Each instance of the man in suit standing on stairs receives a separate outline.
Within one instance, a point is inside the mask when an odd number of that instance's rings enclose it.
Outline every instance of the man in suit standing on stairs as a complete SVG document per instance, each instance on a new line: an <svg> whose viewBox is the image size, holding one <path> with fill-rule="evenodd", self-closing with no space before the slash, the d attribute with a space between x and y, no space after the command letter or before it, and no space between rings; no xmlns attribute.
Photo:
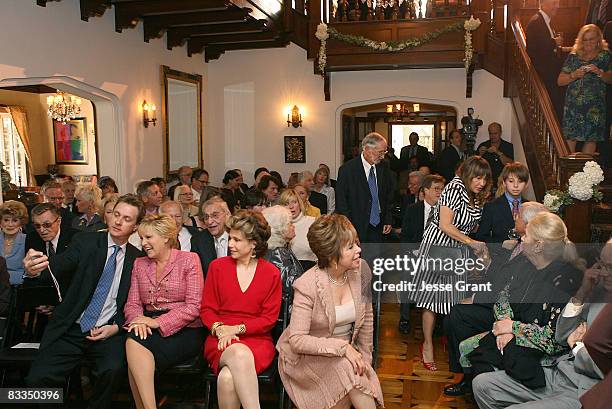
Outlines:
<svg viewBox="0 0 612 409"><path fill-rule="evenodd" d="M144 213L143 203L135 195L123 195L116 203L108 232L94 232L80 233L63 255L49 262L48 257L39 251L31 250L25 255L24 263L26 274L35 277L49 267L59 279L72 275L72 282L61 303L57 306L41 340L39 353L25 381L29 387L61 387L65 384L66 378L79 364L84 356L93 362L93 374L96 379L89 403L89 408L110 408L112 395L116 381L123 378L126 366L123 310L130 285L133 261L142 254L127 241L130 236L135 231Z"/></svg>

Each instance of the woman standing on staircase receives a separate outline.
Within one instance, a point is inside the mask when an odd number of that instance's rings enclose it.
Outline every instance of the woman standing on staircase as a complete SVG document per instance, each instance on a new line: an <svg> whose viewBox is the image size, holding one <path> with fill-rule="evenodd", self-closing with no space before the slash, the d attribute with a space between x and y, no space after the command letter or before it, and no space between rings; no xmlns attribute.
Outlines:
<svg viewBox="0 0 612 409"><path fill-rule="evenodd" d="M607 139L610 132L606 125L606 84L612 84L612 56L608 49L608 45L604 39L601 30L594 23L582 27L578 34L571 52L567 58L558 79L558 86L567 86L563 122L563 133L571 152L576 152L577 141L583 141L582 153L593 154L596 150L596 144Z"/></svg>

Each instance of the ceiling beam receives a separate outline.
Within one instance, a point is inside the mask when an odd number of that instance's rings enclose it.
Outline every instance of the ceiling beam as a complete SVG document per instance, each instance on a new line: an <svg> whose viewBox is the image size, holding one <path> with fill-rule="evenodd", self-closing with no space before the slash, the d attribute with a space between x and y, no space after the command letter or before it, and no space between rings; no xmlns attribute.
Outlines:
<svg viewBox="0 0 612 409"><path fill-rule="evenodd" d="M182 46L187 39L200 36L220 34L256 32L260 32L266 28L266 21L260 20L247 20L246 22L240 23L213 24L193 26L179 27L167 29L167 48L171 49L176 46Z"/></svg>
<svg viewBox="0 0 612 409"><path fill-rule="evenodd" d="M215 44L207 46L205 50L205 61L208 62L212 60L217 59L226 51L235 50L260 49L284 47L288 44L288 40L284 39L277 39L277 40L253 42L222 44Z"/></svg>
<svg viewBox="0 0 612 409"><path fill-rule="evenodd" d="M187 45L188 55L192 57L192 54L198 54L203 52L205 47L212 44L237 43L259 42L261 41L276 40L280 35L274 31L265 31L258 33L230 34L210 35L190 38Z"/></svg>
<svg viewBox="0 0 612 409"><path fill-rule="evenodd" d="M126 28L131 28L135 27L141 17L148 15L163 14L168 14L186 12L192 12L216 10L225 10L230 2L223 0L122 0L111 0L115 8L115 31L120 32Z"/></svg>
<svg viewBox="0 0 612 409"><path fill-rule="evenodd" d="M147 42L151 39L161 37L166 30L173 27L189 26L207 24L215 24L241 22L246 21L251 9L242 9L232 6L225 10L220 10L201 12L173 14L155 15L147 16L143 17L144 27L144 41Z"/></svg>
<svg viewBox="0 0 612 409"><path fill-rule="evenodd" d="M81 19L86 22L91 17L98 17L103 15L107 9L111 7L111 0L80 0L80 5Z"/></svg>
<svg viewBox="0 0 612 409"><path fill-rule="evenodd" d="M36 0L36 4L39 6L46 7L46 4L49 2L58 1L62 1L60 0Z"/></svg>

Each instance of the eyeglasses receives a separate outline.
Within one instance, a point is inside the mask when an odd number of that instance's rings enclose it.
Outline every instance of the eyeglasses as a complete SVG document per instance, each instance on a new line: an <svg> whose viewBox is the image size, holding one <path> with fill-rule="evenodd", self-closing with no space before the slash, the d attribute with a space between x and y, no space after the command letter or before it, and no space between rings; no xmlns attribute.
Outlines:
<svg viewBox="0 0 612 409"><path fill-rule="evenodd" d="M45 222L41 224L35 223L32 224L35 230L42 230L43 228L48 230L49 229L59 220L59 217L57 217L54 221L50 222Z"/></svg>
<svg viewBox="0 0 612 409"><path fill-rule="evenodd" d="M384 151L377 150L372 148L372 150L375 154L379 156L383 156L387 154L388 152L388 150L384 150Z"/></svg>
<svg viewBox="0 0 612 409"><path fill-rule="evenodd" d="M222 216L224 214L219 212L215 212L211 214L210 215L206 214L203 215L203 219L206 221L210 219L219 220Z"/></svg>

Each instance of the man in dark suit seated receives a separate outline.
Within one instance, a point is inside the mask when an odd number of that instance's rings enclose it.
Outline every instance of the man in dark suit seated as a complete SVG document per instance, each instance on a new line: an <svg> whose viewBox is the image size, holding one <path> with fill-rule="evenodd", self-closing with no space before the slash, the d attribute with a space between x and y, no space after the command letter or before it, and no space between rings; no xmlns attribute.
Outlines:
<svg viewBox="0 0 612 409"><path fill-rule="evenodd" d="M194 234L191 239L191 251L198 254L202 266L202 270L205 277L210 262L219 257L223 257L228 255L228 242L229 236L225 229L225 223L227 219L231 214L225 201L218 197L214 197L201 204L201 209L206 229Z"/></svg>
<svg viewBox="0 0 612 409"><path fill-rule="evenodd" d="M56 205L52 203L42 203L35 206L31 211L33 232L27 234L25 244L25 251L27 252L31 249L43 253L51 260L63 253L68 249L73 237L79 231L64 224L60 215L60 211ZM24 286L35 285L42 281L46 284L53 285L51 278L46 269L47 274L43 274L40 278L35 279L26 277L24 282ZM68 281L59 282L61 290L66 291L70 282Z"/></svg>
<svg viewBox="0 0 612 409"><path fill-rule="evenodd" d="M450 143L440 154L437 167L440 173L444 178L446 182L450 182L456 175L456 170L460 162L464 159L465 155L461 147L463 136L459 130L455 129L450 133L449 137Z"/></svg>
<svg viewBox="0 0 612 409"><path fill-rule="evenodd" d="M482 142L477 149L478 154L484 158L489 164L491 168L492 174L493 187L496 188L500 174L506 164L512 162L514 159L514 153L513 144L502 139L502 125L496 122L492 122L488 127L489 140Z"/></svg>
<svg viewBox="0 0 612 409"><path fill-rule="evenodd" d="M503 184L497 188L504 192L494 200L485 204L478 230L474 235L474 239L490 243L501 243L508 239L510 230L515 227L515 221L519 214L520 207L525 200L522 195L529 182L529 170L522 164L518 162L513 162L505 165L501 173L500 180Z"/></svg>
<svg viewBox="0 0 612 409"><path fill-rule="evenodd" d="M67 227L71 227L73 219L77 216L71 210L62 206L64 201L64 196L61 184L51 179L49 179L41 186L40 193L42 195L44 203L50 203L55 205L59 210L61 218L61 224ZM32 206L27 209L30 213L30 222L24 226L24 233L28 235L35 232L32 226L32 218L31 211L36 206Z"/></svg>
<svg viewBox="0 0 612 409"><path fill-rule="evenodd" d="M407 206L404 212L402 220L402 228L400 236L402 243L407 243L406 249L410 251L418 249L423 238L423 233L429 219L433 214L434 208L437 203L442 191L444 187L444 177L437 175L428 175L423 178L422 188L424 200ZM400 312L399 331L404 334L408 334L410 330L409 316L410 310L410 305L408 301L401 299Z"/></svg>
<svg viewBox="0 0 612 409"><path fill-rule="evenodd" d="M564 100L564 90L556 84L563 62L563 58L558 50L562 45L562 38L554 32L550 24L550 20L555 16L559 7L559 0L540 0L540 10L531 19L525 28L527 51L533 65L548 92L559 121L561 121L563 116Z"/></svg>
<svg viewBox="0 0 612 409"><path fill-rule="evenodd" d="M407 194L403 196L402 201L402 210L404 211L409 205L414 204L419 202L419 196L425 175L419 171L411 171L408 176L408 187Z"/></svg>
<svg viewBox="0 0 612 409"><path fill-rule="evenodd" d="M393 183L389 168L381 162L387 152L387 140L378 133L372 132L365 136L361 144L362 153L358 156L345 163L339 168L336 193L336 212L347 216L355 228L362 243L381 243L383 236L391 232L392 222Z"/></svg>
<svg viewBox="0 0 612 409"><path fill-rule="evenodd" d="M135 195L123 195L115 206L108 232L84 232L79 234L65 253L50 262L45 253L34 250L28 251L24 260L26 275L39 276L48 266L59 277L72 276L73 280L63 300L55 310L42 338L38 355L25 379L28 387L61 387L65 384L66 378L79 364L84 357L93 362L92 372L96 379L89 403L89 408L110 408L112 394L117 381L124 379L126 366L123 307L126 301L131 280L132 263L141 253L127 241L129 237L135 231L144 214L142 202Z"/></svg>
<svg viewBox="0 0 612 409"><path fill-rule="evenodd" d="M409 166L409 159L416 156L418 162L417 167L424 166L430 166L429 153L428 149L424 146L418 145L419 136L416 132L412 132L409 136L409 144L401 148L400 155L400 160L404 169L407 169Z"/></svg>

